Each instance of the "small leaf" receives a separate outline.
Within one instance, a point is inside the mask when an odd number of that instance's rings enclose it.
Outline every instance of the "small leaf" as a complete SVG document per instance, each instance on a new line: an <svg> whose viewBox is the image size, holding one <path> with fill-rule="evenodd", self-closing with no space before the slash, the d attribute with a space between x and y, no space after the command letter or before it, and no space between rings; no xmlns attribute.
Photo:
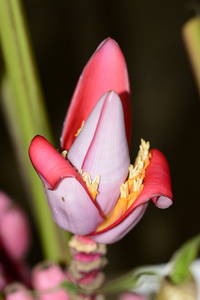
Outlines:
<svg viewBox="0 0 200 300"><path fill-rule="evenodd" d="M82 292L82 290L77 284L67 281L65 281L61 283L60 286L62 288L66 290L66 292L74 293L81 292Z"/></svg>
<svg viewBox="0 0 200 300"><path fill-rule="evenodd" d="M107 283L96 292L106 294L117 293L125 291L132 290L137 288L145 282L153 278L159 279L160 275L155 266L146 266L148 267L137 268L118 278L111 281Z"/></svg>
<svg viewBox="0 0 200 300"><path fill-rule="evenodd" d="M172 266L172 270L168 276L172 283L177 284L179 284L189 279L191 275L190 271L190 267L191 263L195 260L198 254L198 252L200 248L200 235L197 235L197 236L189 240L176 251L171 260Z"/></svg>

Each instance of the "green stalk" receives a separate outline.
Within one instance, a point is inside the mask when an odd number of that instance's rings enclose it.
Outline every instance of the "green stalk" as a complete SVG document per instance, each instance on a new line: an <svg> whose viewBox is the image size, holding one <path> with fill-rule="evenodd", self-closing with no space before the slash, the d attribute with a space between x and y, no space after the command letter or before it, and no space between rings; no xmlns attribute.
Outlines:
<svg viewBox="0 0 200 300"><path fill-rule="evenodd" d="M191 19L183 26L182 31L183 40L188 54L193 71L197 86L199 95L200 95L200 19L199 17L195 17Z"/></svg>
<svg viewBox="0 0 200 300"><path fill-rule="evenodd" d="M31 164L28 155L28 148L31 140L36 134L40 134L44 136L52 143L52 139L45 111L44 103L41 91L33 61L33 58L27 36L26 27L20 2L20 0L0 0L0 39L5 66L6 73L3 80L2 91L3 100L2 102L4 111L12 138L17 156L20 163L23 179L29 198L31 197L34 212L40 235L45 258L52 259L58 261L66 261L66 256L67 238L63 242L63 233L53 222L43 191L41 182Z"/></svg>

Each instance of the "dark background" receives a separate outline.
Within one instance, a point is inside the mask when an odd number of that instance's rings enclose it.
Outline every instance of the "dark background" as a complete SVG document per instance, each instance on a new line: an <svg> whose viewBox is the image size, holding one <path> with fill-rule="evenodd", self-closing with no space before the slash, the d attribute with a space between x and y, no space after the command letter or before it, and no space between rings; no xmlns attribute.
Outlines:
<svg viewBox="0 0 200 300"><path fill-rule="evenodd" d="M132 163L137 153L141 137L151 142L151 148L159 148L166 156L170 166L174 198L174 203L172 207L166 210L160 210L151 203L141 221L124 239L108 248L108 257L110 262L106 270L111 274L129 269L142 264L152 264L166 262L181 243L199 232L200 198L199 194L200 182L200 140L200 115L199 98L187 56L181 36L181 29L183 25L195 12L189 7L198 7L199 3L180 0L154 0L150 1L134 0L115 1L99 0L42 0L23 0L24 6L39 72L53 133L58 146L62 125L69 102L79 76L85 64L101 41L109 36L115 39L119 44L125 56L129 71L132 94L133 122L133 131L131 153ZM1 164L0 188L9 193L12 197L26 206L27 201L19 175L14 152L1 114L0 122L1 142L0 150ZM36 236L31 250L33 262L41 260L41 255L38 249Z"/></svg>

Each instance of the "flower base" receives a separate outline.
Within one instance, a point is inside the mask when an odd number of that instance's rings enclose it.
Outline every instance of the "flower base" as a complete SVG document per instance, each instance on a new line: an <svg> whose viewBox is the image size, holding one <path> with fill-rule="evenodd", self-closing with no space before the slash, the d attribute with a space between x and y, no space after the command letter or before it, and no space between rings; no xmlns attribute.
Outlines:
<svg viewBox="0 0 200 300"><path fill-rule="evenodd" d="M73 259L70 264L67 271L67 276L69 280L73 282L78 284L87 294L91 295L103 284L104 280L104 275L101 271L107 262L107 260L104 256L106 253L106 245L98 243L89 238L80 236L73 236L69 242L69 246Z"/></svg>

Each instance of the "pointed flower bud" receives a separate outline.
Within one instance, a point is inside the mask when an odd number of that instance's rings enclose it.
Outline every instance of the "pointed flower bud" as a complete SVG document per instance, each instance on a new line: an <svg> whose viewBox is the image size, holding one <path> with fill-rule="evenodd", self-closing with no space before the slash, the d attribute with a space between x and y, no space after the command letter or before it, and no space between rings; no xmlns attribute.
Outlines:
<svg viewBox="0 0 200 300"><path fill-rule="evenodd" d="M125 61L119 46L111 39L107 39L98 48L86 66L79 80L66 117L61 138L61 146L64 151L60 155L42 136L37 136L32 140L29 150L30 159L43 182L46 196L55 222L62 228L78 235L86 235L92 237L95 241L103 243L112 243L120 239L136 225L144 213L150 199L160 208L166 208L172 204L171 184L168 164L162 153L155 149L149 150L149 144L142 140L138 156L134 164L129 167L130 163L129 150L131 126L130 105L130 92L129 83Z"/></svg>

